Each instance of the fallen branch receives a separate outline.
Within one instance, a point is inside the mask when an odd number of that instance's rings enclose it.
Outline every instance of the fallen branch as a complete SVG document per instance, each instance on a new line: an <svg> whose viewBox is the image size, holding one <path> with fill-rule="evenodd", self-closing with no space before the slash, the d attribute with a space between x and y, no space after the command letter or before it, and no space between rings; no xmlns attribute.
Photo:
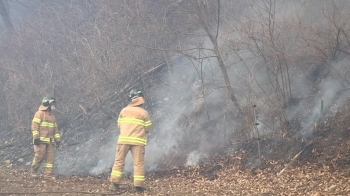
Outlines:
<svg viewBox="0 0 350 196"><path fill-rule="evenodd" d="M290 162L290 163L287 164L284 169L283 169L276 175L278 176L282 174L291 164L292 166L292 164L299 156L307 147L313 143L313 140L311 140L300 152L296 154Z"/></svg>
<svg viewBox="0 0 350 196"><path fill-rule="evenodd" d="M15 144L15 142L11 142L13 143L8 143L0 146L0 150L1 149L14 146Z"/></svg>
<svg viewBox="0 0 350 196"><path fill-rule="evenodd" d="M83 110L85 114L87 114L86 110L82 107L84 106L79 105L79 107Z"/></svg>
<svg viewBox="0 0 350 196"><path fill-rule="evenodd" d="M120 89L117 91L108 96L100 102L103 102L101 103L96 103L91 106L91 108L92 108L96 107L97 104L101 104L103 105L106 101L114 99L123 95L124 92L130 90L135 87L135 86L141 78L141 77L136 78L138 79L134 79L132 83L130 83L126 84L124 88ZM155 72L159 70L167 65L165 61L161 61L153 67L143 73L144 76L146 76ZM83 110L86 115L88 115L88 113L80 104L79 107ZM71 120L74 121L82 116L84 114L81 114ZM92 109L91 111L93 111Z"/></svg>

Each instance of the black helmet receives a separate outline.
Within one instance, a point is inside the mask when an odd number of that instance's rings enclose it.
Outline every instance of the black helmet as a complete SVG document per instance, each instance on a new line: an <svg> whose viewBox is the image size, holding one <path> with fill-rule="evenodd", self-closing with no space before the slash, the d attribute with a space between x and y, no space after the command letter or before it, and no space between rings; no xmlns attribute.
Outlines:
<svg viewBox="0 0 350 196"><path fill-rule="evenodd" d="M55 104L56 101L55 100L53 97L44 97L42 101L42 105L48 107L46 106L50 106L54 104Z"/></svg>
<svg viewBox="0 0 350 196"><path fill-rule="evenodd" d="M139 97L143 97L142 91L140 90L132 89L129 94L129 98L132 99Z"/></svg>

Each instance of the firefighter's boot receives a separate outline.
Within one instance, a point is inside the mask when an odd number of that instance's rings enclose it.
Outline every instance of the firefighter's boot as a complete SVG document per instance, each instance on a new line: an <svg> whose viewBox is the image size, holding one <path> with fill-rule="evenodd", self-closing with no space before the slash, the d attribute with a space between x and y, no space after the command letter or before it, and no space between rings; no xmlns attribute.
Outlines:
<svg viewBox="0 0 350 196"><path fill-rule="evenodd" d="M58 179L54 176L50 175L45 175L43 176L44 180L55 181Z"/></svg>
<svg viewBox="0 0 350 196"><path fill-rule="evenodd" d="M135 190L138 192L142 192L145 191L145 188L140 186L135 186Z"/></svg>
<svg viewBox="0 0 350 196"><path fill-rule="evenodd" d="M113 183L109 186L109 190L111 191L115 191L118 190L119 186L119 184Z"/></svg>
<svg viewBox="0 0 350 196"><path fill-rule="evenodd" d="M31 177L37 179L35 178L39 178L39 174L36 170L35 172L35 169L31 169Z"/></svg>

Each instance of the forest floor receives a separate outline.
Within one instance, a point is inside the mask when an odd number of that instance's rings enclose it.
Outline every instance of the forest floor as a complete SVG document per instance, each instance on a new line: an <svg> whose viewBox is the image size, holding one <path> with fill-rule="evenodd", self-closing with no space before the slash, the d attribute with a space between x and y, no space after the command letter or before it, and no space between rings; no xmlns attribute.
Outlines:
<svg viewBox="0 0 350 196"><path fill-rule="evenodd" d="M187 173L179 170L175 174L158 176L150 176L147 180L147 190L143 193L137 193L133 190L132 181L129 177L125 179L119 191L115 192L108 191L108 180L94 177L63 176L54 181L53 180L35 179L30 178L27 170L19 169L14 169L2 167L0 171L0 178L1 190L0 195L311 195L315 196L326 195L350 195L350 183L349 179L350 175L349 171L333 171L327 167L321 168L311 164L286 169L280 176L277 176L275 171L269 169L256 171L253 175L250 171L243 171L233 166L228 166L216 172L217 179L210 179L193 170Z"/></svg>
<svg viewBox="0 0 350 196"><path fill-rule="evenodd" d="M180 166L161 171L147 173L146 190L142 193L135 192L132 183L132 176L125 176L118 192L112 192L108 190L109 183L107 177L97 176L58 176L56 180L34 179L30 177L29 167L18 167L4 162L0 167L0 195L96 195L221 195L307 195L311 196L332 195L350 195L350 129L333 132L325 132L317 137L310 143L301 148L288 160L279 160L272 158L265 158L260 166L253 168L246 167L244 163L249 154L249 145L244 148L239 149L233 154L215 158L211 161L195 166Z"/></svg>

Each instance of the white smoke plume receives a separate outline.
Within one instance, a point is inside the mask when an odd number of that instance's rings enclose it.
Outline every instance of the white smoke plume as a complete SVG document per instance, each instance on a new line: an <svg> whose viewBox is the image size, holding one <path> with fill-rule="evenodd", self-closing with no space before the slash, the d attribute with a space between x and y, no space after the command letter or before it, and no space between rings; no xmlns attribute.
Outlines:
<svg viewBox="0 0 350 196"><path fill-rule="evenodd" d="M233 121L233 107L229 105L226 88L220 70L214 57L198 61L181 56L173 56L171 75L164 75L156 89L152 90L152 95L146 106L151 107L153 112L151 118L154 124L146 149L145 161L147 171L157 170L163 164L168 162L170 157L175 157L180 153L187 155L184 160L179 160L179 164L196 165L202 160L207 158L211 150L219 147L235 135L238 122ZM336 111L341 108L349 93L346 89L349 85L341 79L339 73L346 73L348 58L334 58L328 62L333 68L318 65L308 66L314 51L304 51L300 54L294 39L286 40L286 54L292 65L290 71L293 97L301 101L291 106L286 106L286 112L288 119L293 119L300 115L301 128L297 131L301 137L310 137L313 133L313 125L321 115L321 100L325 110ZM262 59L251 50L243 46L235 53L226 46L223 52L224 58L232 85L242 106L252 101L258 105L258 111L259 119L269 124L269 119L277 117L272 113L267 113L272 109L265 102L274 95L268 76L268 71L262 65ZM104 134L98 133L86 143L80 144L73 150L75 156L59 156L58 169L61 173L69 173L74 171L80 173L86 172L96 175L110 170L113 164L118 133L116 124L112 124L110 130ZM310 6L306 8L303 3L297 3L289 4L279 3L279 11L288 10L284 12L276 12L276 22L285 18L291 18L300 13L301 18L309 21L320 20L320 13L307 12ZM264 133L272 127L277 130L281 122L277 121L268 127L261 123L258 128ZM130 153L126 160L125 169L127 173L134 169ZM210 40L191 40L195 42L200 42L206 47L210 47ZM238 40L242 37L241 32L234 32L231 38ZM287 37L297 35L298 29L291 29ZM246 98L252 90L254 94L252 100ZM219 41L224 44L230 39L226 37ZM230 26L226 20L228 27L222 28L223 32L227 32ZM203 54L199 53L191 55L198 56ZM312 74L320 71L319 75ZM247 79L252 79L250 84ZM247 18L241 21L249 21ZM251 91L247 86L251 85ZM305 106L311 104L311 108ZM102 142L99 138L105 138Z"/></svg>

